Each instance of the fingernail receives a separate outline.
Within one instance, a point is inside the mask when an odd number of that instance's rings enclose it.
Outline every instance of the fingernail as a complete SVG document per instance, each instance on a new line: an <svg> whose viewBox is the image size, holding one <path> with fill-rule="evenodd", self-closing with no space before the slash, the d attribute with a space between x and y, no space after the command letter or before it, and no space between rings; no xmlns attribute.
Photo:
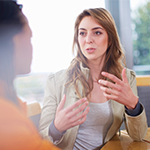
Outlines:
<svg viewBox="0 0 150 150"><path fill-rule="evenodd" d="M85 97L84 100L85 101L88 99Z"/></svg>

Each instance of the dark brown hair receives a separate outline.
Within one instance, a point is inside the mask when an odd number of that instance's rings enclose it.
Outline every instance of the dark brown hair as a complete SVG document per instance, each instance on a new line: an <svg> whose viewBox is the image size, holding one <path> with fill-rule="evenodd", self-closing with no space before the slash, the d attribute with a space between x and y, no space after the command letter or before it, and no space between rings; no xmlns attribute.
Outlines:
<svg viewBox="0 0 150 150"><path fill-rule="evenodd" d="M0 2L0 80L1 80L5 82L7 86L3 87L6 93L6 98L12 101L17 104L18 103L16 97L15 91L13 89L13 80L15 76L14 71L13 59L14 47L13 39L14 35L15 35L22 31L23 27L25 23L25 17L22 12L21 9L21 5L19 5L14 1L7 1L3 0L1 1Z"/></svg>

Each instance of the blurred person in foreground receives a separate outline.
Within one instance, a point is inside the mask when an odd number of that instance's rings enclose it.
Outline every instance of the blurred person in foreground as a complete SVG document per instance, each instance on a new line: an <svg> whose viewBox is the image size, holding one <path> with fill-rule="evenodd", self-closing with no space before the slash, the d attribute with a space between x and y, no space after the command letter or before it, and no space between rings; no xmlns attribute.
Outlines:
<svg viewBox="0 0 150 150"><path fill-rule="evenodd" d="M3 150L59 150L53 144L46 140L42 139L33 123L26 117L26 105L20 100L18 98L14 89L13 82L16 76L22 74L26 74L30 72L30 67L32 59L32 47L31 42L32 32L29 26L28 21L24 14L23 14L21 9L21 5L19 5L14 1L0 1L0 149Z"/></svg>
<svg viewBox="0 0 150 150"><path fill-rule="evenodd" d="M136 80L136 76L133 70L126 68L124 52L119 39L114 20L110 13L105 8L94 8L85 10L81 13L78 16L75 23L75 28L73 48L77 51L76 56L72 61L69 68L50 75L48 78L47 85L45 91L45 96L41 116L39 130L42 136L50 140L59 147L65 150L86 150L95 150L99 149L117 133L123 121L124 121L129 135L134 141L141 141L145 135L147 130L147 121L144 107L139 101L137 94Z"/></svg>

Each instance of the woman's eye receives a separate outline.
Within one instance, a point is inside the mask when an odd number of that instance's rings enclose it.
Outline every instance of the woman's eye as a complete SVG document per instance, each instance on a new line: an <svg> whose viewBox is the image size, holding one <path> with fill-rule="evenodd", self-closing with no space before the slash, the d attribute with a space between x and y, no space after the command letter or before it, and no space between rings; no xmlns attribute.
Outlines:
<svg viewBox="0 0 150 150"><path fill-rule="evenodd" d="M80 32L79 34L82 36L86 35L85 34L85 32Z"/></svg>
<svg viewBox="0 0 150 150"><path fill-rule="evenodd" d="M98 35L103 34L99 31L96 31L95 34Z"/></svg>

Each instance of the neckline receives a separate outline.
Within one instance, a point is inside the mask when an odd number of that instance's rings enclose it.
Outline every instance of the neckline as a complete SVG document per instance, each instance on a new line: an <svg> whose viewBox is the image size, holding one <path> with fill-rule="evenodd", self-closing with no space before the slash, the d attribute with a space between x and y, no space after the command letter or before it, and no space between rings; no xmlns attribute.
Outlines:
<svg viewBox="0 0 150 150"><path fill-rule="evenodd" d="M89 104L98 105L100 105L105 104L110 102L110 98L108 101L101 103L89 102Z"/></svg>

